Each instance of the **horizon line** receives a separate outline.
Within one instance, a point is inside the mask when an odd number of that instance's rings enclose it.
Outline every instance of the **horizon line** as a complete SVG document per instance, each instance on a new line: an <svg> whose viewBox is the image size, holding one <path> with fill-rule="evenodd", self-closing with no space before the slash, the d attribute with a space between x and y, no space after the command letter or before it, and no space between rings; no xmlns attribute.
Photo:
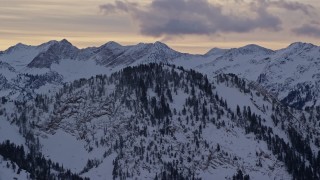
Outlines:
<svg viewBox="0 0 320 180"><path fill-rule="evenodd" d="M135 46L141 44L154 44L159 42L167 46L171 49L178 52L187 54L196 55L205 55L211 51L211 50L216 49L226 50L237 49L252 45L253 45L266 49L274 51L277 51L288 48L289 47L294 44L300 43L305 44L309 44L314 46L319 47L318 45L312 43L300 41L292 42L293 43L288 43L288 45L284 47L275 49L265 47L256 43L248 43L248 44L236 47L225 48L215 47L210 48L204 53L196 53L182 52L173 48L171 47L173 47L162 41L144 42L140 42L132 44L122 44L116 41L111 40L106 42L102 44L97 46L93 45L80 48L78 46L71 42L66 38L62 38L61 40L51 40L43 42L39 44L26 44L22 42L19 42L15 44L10 46L7 48L3 50L0 50L0 52L4 52L14 47L19 45L30 46L35 47L40 46L47 43L54 42L59 42L66 41L70 43L73 46L80 50L86 49L89 48L98 48L103 46L109 43L114 43L118 44L123 47ZM196 46L188 46L191 47L198 47Z"/></svg>

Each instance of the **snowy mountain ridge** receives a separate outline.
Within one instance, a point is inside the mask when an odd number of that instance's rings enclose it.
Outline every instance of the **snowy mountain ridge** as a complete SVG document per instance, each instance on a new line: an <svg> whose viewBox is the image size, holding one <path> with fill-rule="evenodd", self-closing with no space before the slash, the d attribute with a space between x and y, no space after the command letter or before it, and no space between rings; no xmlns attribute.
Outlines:
<svg viewBox="0 0 320 180"><path fill-rule="evenodd" d="M237 176L255 179L290 179L294 176L316 179L319 173L316 169L319 147L316 143L320 137L317 133L320 127L313 124L318 122L315 117L320 115L320 111L310 112L306 111L302 112L282 106L261 89L251 86L247 81L232 74L221 74L210 80L206 75L172 65L146 64L123 69L110 75L100 75L87 79L82 78L65 85L54 94L38 94L27 101L15 101L3 99L0 108L0 128L5 130L0 132L0 140L8 139L20 145L25 144L27 152L39 151L46 158L63 165L63 167L83 177L89 177L93 179L187 179L192 176L196 179L231 179ZM34 172L22 162L16 159L13 162L29 171L17 176L22 178L29 177L55 177L56 172L45 168L39 172ZM2 166L4 172L18 172L12 169L13 164L7 167ZM27 80L37 84L38 78L29 75ZM299 116L305 112L305 117L298 121L291 117ZM307 170L303 173L295 171L301 167ZM303 143L303 150L298 149L299 143ZM12 177L10 173L5 177ZM304 157L304 163L300 158ZM314 174L308 172L314 170Z"/></svg>
<svg viewBox="0 0 320 180"><path fill-rule="evenodd" d="M101 46L79 49L66 40L48 42L38 46L18 44L0 53L0 169L4 178L14 177L35 179L65 177L101 179L191 179L210 179L214 177L220 179L248 178L257 179L317 179L320 175L318 164L320 164L320 108L319 104L320 90L320 47L305 43L295 43L286 48L274 51L255 45L248 45L240 48L226 49L213 49L204 55L195 55L178 52L160 42L123 46L115 42L109 42ZM18 159L3 149L12 148L21 153L25 151L28 156ZM32 161L43 155L41 162ZM29 164L23 161L32 156ZM7 140L15 144L3 143ZM60 164L52 166L52 162Z"/></svg>
<svg viewBox="0 0 320 180"><path fill-rule="evenodd" d="M136 45L124 46L112 41L105 44L99 47L93 47L82 49L78 49L65 39L60 41L52 41L36 46L30 46L19 43L0 54L0 62L7 64L7 70L2 70L2 75L7 78L8 82L17 77L17 74L26 74L39 75L54 72L60 74L63 78L63 82L69 82L83 77L86 78L100 74L109 74L125 67L130 66L149 63L165 63L178 65L186 68L193 69L211 76L215 76L221 73L233 73L243 78L259 83L271 93L272 93L285 103L300 109L309 106L319 105L320 90L320 76L319 72L320 68L320 48L312 44L298 42L292 44L286 48L274 51L257 45L251 44L240 48L224 49L214 48L204 55L195 55L177 52L161 42L149 43L140 43ZM308 86L307 93L301 92L304 86Z"/></svg>

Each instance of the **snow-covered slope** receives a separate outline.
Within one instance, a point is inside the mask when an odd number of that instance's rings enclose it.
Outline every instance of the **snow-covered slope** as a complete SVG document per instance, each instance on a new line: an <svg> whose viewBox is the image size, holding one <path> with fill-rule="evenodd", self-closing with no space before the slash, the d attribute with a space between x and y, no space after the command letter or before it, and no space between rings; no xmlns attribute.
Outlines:
<svg viewBox="0 0 320 180"><path fill-rule="evenodd" d="M3 159L3 158L0 154L0 180L16 179L17 180L24 180L28 179L29 175L25 170L20 170L19 172L19 167L18 165L14 163Z"/></svg>
<svg viewBox="0 0 320 180"><path fill-rule="evenodd" d="M35 57L27 66L27 67L32 68L50 68L53 63L58 64L59 64L61 60L69 59L73 59L76 55L78 53L78 49L71 44L71 43L64 39L63 41L53 43L47 50L42 52Z"/></svg>
<svg viewBox="0 0 320 180"><path fill-rule="evenodd" d="M33 128L34 136L39 138L42 153L48 158L60 163L66 168L94 179L105 179L106 177L142 179L164 178L164 172L172 175L176 172L181 177L195 176L195 178L210 179L216 177L220 179L231 178L239 170L254 179L290 179L291 175L287 173L283 162L277 160L265 141L259 141L254 133L248 133L244 126L249 128L250 122L244 119L245 115L235 115L238 104L241 108L250 109L262 119L267 119L262 123L269 126L274 130L272 136L282 136L285 142L289 141L285 134L274 126L270 117L272 105L265 99L243 91L230 83L223 83L221 78L211 84L206 77L198 73L155 64L133 68L126 68L120 73L113 74L109 77L99 76L87 80L82 79L66 86L54 96L39 96L33 101L23 104L19 104L6 113L9 118L21 110L16 116L21 117L22 114L33 123L23 128ZM237 103L233 96L242 97ZM263 110L262 106L269 106L269 110Z"/></svg>
<svg viewBox="0 0 320 180"><path fill-rule="evenodd" d="M311 44L301 43L294 43L287 48L277 51L270 61L265 67L263 71L258 78L258 82L276 95L285 102L298 108L301 108L307 105L308 106L319 105L320 85L320 47Z"/></svg>
<svg viewBox="0 0 320 180"><path fill-rule="evenodd" d="M93 60L98 64L104 66L109 66L113 67L121 65L126 66L133 64L137 64L154 62L159 63L157 62L167 63L177 58L187 54L180 53L172 49L166 45L160 42L150 43L149 44L141 43L130 46L123 46L115 42L109 42L102 46L83 49L78 49L65 39L58 41L53 41L37 46L29 46L21 44L12 47L0 54L1 61L9 64L19 70L26 67L31 68L49 68L54 64L58 64L65 60L84 60L88 61Z"/></svg>
<svg viewBox="0 0 320 180"><path fill-rule="evenodd" d="M114 42L110 42L100 47L94 47L82 49L78 49L65 39L58 41L50 41L38 46L30 46L19 44L8 49L0 54L0 82L2 85L0 94L9 98L27 99L38 93L53 93L66 82L70 82L82 78L87 78L101 74L110 74L128 66L143 64L154 62L159 63L171 63L178 58L190 56L190 55L177 52L160 42L157 42L148 44L140 43L136 45L128 46L123 46ZM32 85L34 81L38 82L36 86ZM56 82L51 80L56 78Z"/></svg>
<svg viewBox="0 0 320 180"><path fill-rule="evenodd" d="M253 44L238 48L228 49L222 49L214 48L204 55L195 55L180 53L160 42L151 43L151 44L140 43L136 45L127 46L123 46L115 42L110 42L98 47L79 49L65 39L61 41L50 41L38 46L30 46L18 44L0 53L1 73L9 83L20 74L30 74L34 75L52 72L57 73L63 77L63 82L69 82L76 79L85 78L99 74L110 74L128 66L150 63L167 63L181 66L199 71L213 77L221 73L233 73L248 80L257 82L285 103L299 109L309 106L319 105L318 100L320 96L319 73L320 67L320 48L314 45L305 43L294 43L287 48L275 51L264 48Z"/></svg>
<svg viewBox="0 0 320 180"><path fill-rule="evenodd" d="M95 55L91 59L96 61L100 64L109 67L115 67L119 66L124 67L130 65L136 65L144 63L168 63L172 62L176 58L186 55L173 50L166 45L160 42L156 42L152 44L139 43L139 44L131 46L122 46L114 42L110 42L100 47L95 51Z"/></svg>
<svg viewBox="0 0 320 180"><path fill-rule="evenodd" d="M189 62L192 66L188 65L188 62L177 61L176 64L202 72L213 77L221 73L233 73L248 80L257 82L285 103L297 108L302 108L308 106L312 106L319 105L319 81L320 83L319 74L320 70L319 66L320 62L320 47L311 44L301 43L294 43L287 48L276 51L269 50L256 45L249 45L237 49L223 50L214 49L206 54L204 58L195 58L197 62L195 64L194 60L190 60Z"/></svg>
<svg viewBox="0 0 320 180"><path fill-rule="evenodd" d="M215 76L222 73L233 73L245 78L249 80L255 81L260 74L263 70L263 69L270 60L268 57L273 55L274 51L266 49L256 45L249 45L237 49L233 49L225 50L221 53L214 53L210 55L206 55L207 62L202 64L198 63L195 67L190 67L207 74L211 76Z"/></svg>
<svg viewBox="0 0 320 180"><path fill-rule="evenodd" d="M319 175L315 165L320 162L320 134L320 125L318 121L320 116L319 97L320 47L311 44L295 43L284 49L274 51L255 45L250 45L235 49L214 49L203 55L194 55L180 53L159 42L126 46L113 42L97 47L79 49L66 40L49 42L38 46L30 46L19 44L0 53L0 141L8 140L18 145L22 144L30 152L35 147L45 158L61 164L72 172L95 179L127 178L150 179L168 176L185 177L232 179L238 170L254 179L290 179L294 177L309 179L316 179ZM4 167L0 161L0 172L8 173L13 170ZM60 168L56 168L50 175L54 176ZM296 170L302 168L306 170L302 172ZM158 65L164 63L169 65Z"/></svg>
<svg viewBox="0 0 320 180"><path fill-rule="evenodd" d="M26 67L29 63L33 61L33 59L41 53L48 50L52 45L58 43L55 41L50 41L48 42L38 46L33 46L25 45L20 43L16 45L11 47L5 51L1 54L0 55L0 60L9 64L17 70L20 70Z"/></svg>

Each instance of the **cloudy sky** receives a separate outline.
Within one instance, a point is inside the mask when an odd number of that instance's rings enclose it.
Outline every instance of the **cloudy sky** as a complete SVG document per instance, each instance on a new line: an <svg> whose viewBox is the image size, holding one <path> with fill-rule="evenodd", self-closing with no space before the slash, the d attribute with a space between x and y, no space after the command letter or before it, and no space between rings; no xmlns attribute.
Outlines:
<svg viewBox="0 0 320 180"><path fill-rule="evenodd" d="M203 53L214 47L227 48L241 46L254 43L273 49L277 49L285 47L293 42L300 41L320 44L320 6L318 0L0 0L0 50L4 50L11 46L20 42L27 44L36 45L53 39L58 40L65 38L78 47L98 46L112 40L125 45L146 42L163 41L175 49L185 52Z"/></svg>

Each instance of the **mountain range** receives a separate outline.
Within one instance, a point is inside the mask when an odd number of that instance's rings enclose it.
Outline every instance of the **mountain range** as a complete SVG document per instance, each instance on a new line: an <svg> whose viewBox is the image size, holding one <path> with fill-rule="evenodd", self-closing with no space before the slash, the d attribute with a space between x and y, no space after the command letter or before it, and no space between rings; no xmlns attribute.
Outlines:
<svg viewBox="0 0 320 180"><path fill-rule="evenodd" d="M99 74L109 74L127 66L132 66L140 64L153 63L175 64L186 68L190 68L206 74L210 77L213 77L220 73L233 73L243 78L257 83L288 105L301 109L306 107L319 105L318 99L320 95L319 75L320 47L310 44L300 42L291 44L289 47L275 51L255 45L248 45L243 47L230 49L221 49L215 48L203 55L195 55L177 52L161 42L149 43L151 44L140 43L136 45L127 46L123 46L115 42L109 42L99 47L93 47L82 49L75 47L65 39L60 41L52 41L36 46L29 46L20 43L0 53L1 71L1 75L2 83L10 83L13 87L12 80L19 75L28 74L45 76L49 74L55 76L61 76L62 82L68 82L79 78L88 77Z"/></svg>
<svg viewBox="0 0 320 180"><path fill-rule="evenodd" d="M239 179L243 178L262 179L319 179L320 150L320 124L318 120L320 116L320 46L298 42L279 50L271 50L254 44L238 48L226 49L215 48L202 55L181 53L160 42L124 46L114 42L109 42L101 46L79 49L65 39L60 41L52 41L36 46L25 45L20 43L0 53L0 142L10 140L14 145L7 142L0 145L0 178L41 179L67 178L118 179ZM44 157L42 169L38 167L39 161L24 164L25 157L18 159L11 156L5 149L22 149L35 159ZM62 167L52 165L52 161L59 163Z"/></svg>

